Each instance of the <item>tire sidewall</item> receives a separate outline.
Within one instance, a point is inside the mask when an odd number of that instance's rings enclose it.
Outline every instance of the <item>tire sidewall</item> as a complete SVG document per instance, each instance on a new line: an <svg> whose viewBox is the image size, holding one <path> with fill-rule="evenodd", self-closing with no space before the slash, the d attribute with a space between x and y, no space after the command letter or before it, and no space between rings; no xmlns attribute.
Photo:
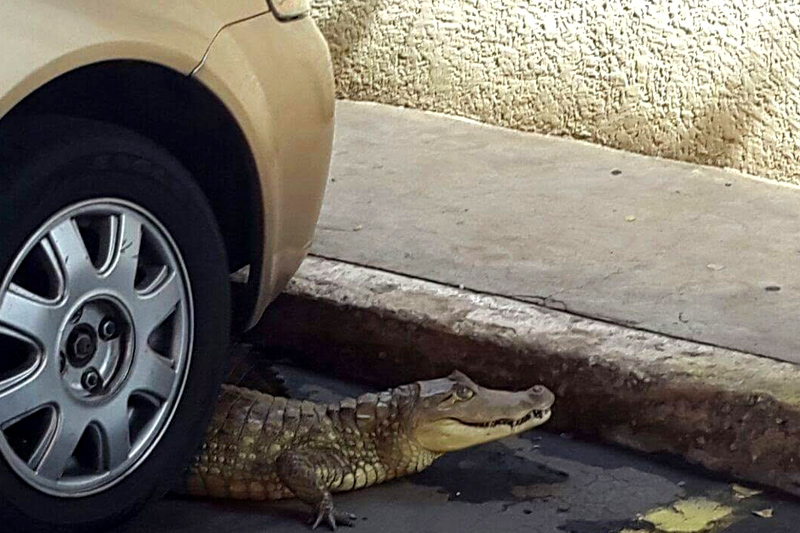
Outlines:
<svg viewBox="0 0 800 533"><path fill-rule="evenodd" d="M5 182L0 197L0 276L5 277L11 262L30 237L45 221L64 208L86 200L102 198L125 200L141 207L157 219L174 240L185 264L192 292L194 324L193 351L183 393L169 425L155 448L137 468L115 485L95 495L69 499L53 497L36 490L20 480L4 460L0 461L0 503L13 521L30 529L47 524L70 528L116 522L134 512L149 499L164 492L178 475L201 438L225 368L226 345L230 329L230 302L226 256L216 221L207 201L186 170L164 151L134 134L106 126L93 127L82 121L80 129L90 132L64 143L51 142L33 159L12 165L0 165L0 171L12 173L0 177Z"/></svg>

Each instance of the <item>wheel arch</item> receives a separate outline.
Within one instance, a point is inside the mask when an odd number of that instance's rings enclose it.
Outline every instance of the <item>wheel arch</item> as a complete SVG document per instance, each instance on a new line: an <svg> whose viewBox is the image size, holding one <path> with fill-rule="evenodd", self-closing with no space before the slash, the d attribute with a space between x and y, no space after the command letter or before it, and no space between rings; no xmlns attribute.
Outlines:
<svg viewBox="0 0 800 533"><path fill-rule="evenodd" d="M234 272L248 264L251 270L248 284L234 284L234 315L239 329L252 315L258 295L258 284L264 251L264 212L259 175L251 148L235 116L213 92L200 82L169 67L143 60L104 60L80 67L60 75L44 84L20 100L0 119L0 123L13 117L36 114L60 114L102 121L132 130L151 139L165 148L189 170L209 201L221 228L229 258L229 271Z"/></svg>

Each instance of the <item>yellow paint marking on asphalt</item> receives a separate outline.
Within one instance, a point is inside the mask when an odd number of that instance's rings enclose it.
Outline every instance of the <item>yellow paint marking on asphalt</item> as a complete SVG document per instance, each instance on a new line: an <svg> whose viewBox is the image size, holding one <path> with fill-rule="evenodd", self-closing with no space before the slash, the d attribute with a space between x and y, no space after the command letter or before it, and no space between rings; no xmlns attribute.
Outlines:
<svg viewBox="0 0 800 533"><path fill-rule="evenodd" d="M745 487L737 484L733 484L732 489L734 493L734 497L738 500L744 499L760 495L762 491Z"/></svg>
<svg viewBox="0 0 800 533"><path fill-rule="evenodd" d="M694 498L678 501L667 507L651 510L641 519L653 525L658 533L699 533L711 531L716 526L721 525L722 521L732 515L733 509L720 503L704 498Z"/></svg>

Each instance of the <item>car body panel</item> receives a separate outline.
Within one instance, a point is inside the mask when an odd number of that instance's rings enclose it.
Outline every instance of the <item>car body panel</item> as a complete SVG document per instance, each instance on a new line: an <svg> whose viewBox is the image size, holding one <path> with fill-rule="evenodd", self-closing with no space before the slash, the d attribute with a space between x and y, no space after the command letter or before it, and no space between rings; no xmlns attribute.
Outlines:
<svg viewBox="0 0 800 533"><path fill-rule="evenodd" d="M280 292L308 253L319 213L329 167L333 131L334 93L330 58L325 41L310 16L283 23L270 14L266 0L162 0L143 2L136 0L72 0L66 3L55 0L0 1L0 18L3 22L0 44L6 53L0 57L0 119L32 92L59 76L83 66L111 60L139 60L158 64L196 78L216 95L232 114L249 144L259 174L264 218L263 262L251 271L257 272L255 306L247 325L254 326L270 301Z"/></svg>
<svg viewBox="0 0 800 533"><path fill-rule="evenodd" d="M269 303L284 287L308 253L321 206L329 169L334 123L334 84L327 44L312 19L308 17L290 22L280 22L270 15L264 15L226 27L215 39L204 62L194 75L215 93L240 121L240 126L251 147L261 180L262 201L265 208L265 230L264 261L260 268L259 295L249 326L253 326Z"/></svg>
<svg viewBox="0 0 800 533"><path fill-rule="evenodd" d="M157 63L187 74L198 64L217 32L225 25L267 11L267 3L263 0L233 0L222 2L215 0L151 1L127 0L123 1L73 0L66 2L55 0L0 1L0 17L3 27L0 37L0 48L5 51L0 57L0 116L4 115L15 105L34 90L62 74L83 66L107 60L122 59L142 60Z"/></svg>

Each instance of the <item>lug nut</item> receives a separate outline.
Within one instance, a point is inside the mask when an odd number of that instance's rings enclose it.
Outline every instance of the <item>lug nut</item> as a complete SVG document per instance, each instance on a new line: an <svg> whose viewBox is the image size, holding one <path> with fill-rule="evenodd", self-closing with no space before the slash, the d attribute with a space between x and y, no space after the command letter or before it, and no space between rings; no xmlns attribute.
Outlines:
<svg viewBox="0 0 800 533"><path fill-rule="evenodd" d="M102 379L100 375L97 370L93 368L90 368L84 372L81 378L81 384L84 389L89 392L92 393L98 390L102 385Z"/></svg>
<svg viewBox="0 0 800 533"><path fill-rule="evenodd" d="M78 356L82 358L87 357L91 354L92 348L92 341L90 337L86 335L78 337L75 342L75 351Z"/></svg>
<svg viewBox="0 0 800 533"><path fill-rule="evenodd" d="M98 328L98 333L101 339L107 341L116 338L119 334L118 326L114 320L110 318L105 318L100 324Z"/></svg>
<svg viewBox="0 0 800 533"><path fill-rule="evenodd" d="M82 324L76 327L70 334L67 343L67 355L69 363L73 366L80 367L89 363L96 351L96 334L90 326Z"/></svg>

